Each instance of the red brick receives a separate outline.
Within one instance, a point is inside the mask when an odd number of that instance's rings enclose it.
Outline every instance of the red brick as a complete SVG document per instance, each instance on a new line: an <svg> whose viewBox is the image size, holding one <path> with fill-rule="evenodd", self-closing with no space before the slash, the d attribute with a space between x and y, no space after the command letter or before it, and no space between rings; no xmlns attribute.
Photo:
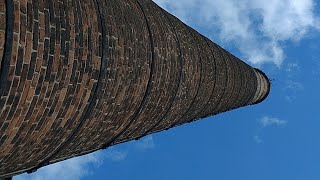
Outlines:
<svg viewBox="0 0 320 180"><path fill-rule="evenodd" d="M139 138L148 134L154 133L243 106L259 103L267 97L270 89L270 82L264 73L249 66L156 5L150 0L120 0L82 1L14 0L13 13L15 17L13 30L6 28L6 1L0 0L0 62L4 63L3 52L11 47L11 53L8 71L4 79L7 87L0 100L0 176L11 175L83 154L113 145ZM12 44L5 48L6 30L14 32Z"/></svg>

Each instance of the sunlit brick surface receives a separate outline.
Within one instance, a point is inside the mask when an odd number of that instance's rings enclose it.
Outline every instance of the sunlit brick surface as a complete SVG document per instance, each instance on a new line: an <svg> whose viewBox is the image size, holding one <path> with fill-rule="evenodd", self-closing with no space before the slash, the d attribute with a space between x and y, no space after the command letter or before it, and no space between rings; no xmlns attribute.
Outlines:
<svg viewBox="0 0 320 180"><path fill-rule="evenodd" d="M32 171L45 165L98 150L116 144L139 138L143 136L247 105L259 103L267 97L270 87L269 79L259 70L251 67L156 5L150 0L32 0L0 0L0 150L0 176L8 176L28 171Z"/></svg>

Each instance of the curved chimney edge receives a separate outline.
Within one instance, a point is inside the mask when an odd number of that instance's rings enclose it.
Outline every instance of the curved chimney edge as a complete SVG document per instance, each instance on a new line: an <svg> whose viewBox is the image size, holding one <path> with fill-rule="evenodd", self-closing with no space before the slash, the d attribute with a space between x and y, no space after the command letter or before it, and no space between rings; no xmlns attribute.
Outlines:
<svg viewBox="0 0 320 180"><path fill-rule="evenodd" d="M258 104L262 102L267 98L270 93L271 89L271 85L270 80L266 74L262 71L260 69L254 68L255 72L257 76L257 84L258 82L257 89L257 93L259 93L259 95L253 99L251 105L253 105ZM260 82L259 80L260 78Z"/></svg>

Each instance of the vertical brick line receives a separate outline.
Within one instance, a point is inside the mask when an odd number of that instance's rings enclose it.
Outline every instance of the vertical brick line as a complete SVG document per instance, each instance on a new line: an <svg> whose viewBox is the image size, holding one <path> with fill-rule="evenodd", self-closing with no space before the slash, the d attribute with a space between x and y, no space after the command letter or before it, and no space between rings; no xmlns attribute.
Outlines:
<svg viewBox="0 0 320 180"><path fill-rule="evenodd" d="M259 69L257 69L255 68L256 71L260 72L264 79L264 83L265 81L267 88L266 86L266 91L265 93L257 103L256 101L256 104L260 103L266 99L270 93L271 89L271 84L269 79L266 74Z"/></svg>
<svg viewBox="0 0 320 180"><path fill-rule="evenodd" d="M117 91L121 89L124 85L127 86L129 82L123 81L119 81L116 83L122 83L122 86L117 87L112 84L108 84L104 90L104 94L100 94L98 98L100 105L96 106L92 115L91 116L90 121L86 121L86 125L81 130L73 140L72 145L66 147L66 150L62 152L52 161L50 163L59 161L67 157L72 157L84 154L100 149L103 145L108 143L126 127L134 113L137 111L145 93L150 73L150 65L149 60L151 55L149 35L142 12L140 10L139 6L134 2L130 2L132 7L130 16L121 10L128 10L119 8L124 5L123 1L110 1L102 1L108 3L102 6L108 8L104 11L107 25L110 29L108 27L108 37L112 38L109 48L115 47L115 49L119 48L117 44L122 42L117 42L114 40L120 40L116 36L124 37L129 44L134 40L129 38L133 36L143 41L143 43L136 41L136 44L132 47L138 52L140 48L142 53L138 53L134 56L130 56L129 58L135 58L139 57L139 62L133 66L138 73L142 73L143 77L138 74L131 84L130 86L134 91L139 93L139 99L135 100L134 109L130 107L131 112L118 115L118 112L122 112L124 107L134 106L132 104L131 97L129 101L123 101L122 106L122 110L117 107L112 107L110 101L111 97L110 93L117 97ZM106 73L106 81L110 78L121 78L122 74L110 71L110 67L112 68L113 63L117 63L119 68L122 63L116 61L120 60L111 56L119 57L116 53L109 49L110 62L108 58ZM117 30L118 25L122 26L123 23L130 23L134 22L136 18L139 18L139 24L133 25L132 28L136 30L133 34L128 33L124 34ZM145 64L143 70L139 70L138 64ZM101 112L108 112L114 115L108 115L104 116ZM131 96L135 92L127 92L128 96ZM125 24L124 28L130 28L129 24ZM113 11L113 6L117 6L114 13ZM143 82L138 82L138 78L141 78ZM123 18L118 14L122 14L126 17ZM137 85L137 83L141 85L133 87L133 84ZM103 104L108 101L110 104ZM91 126L89 123L96 124ZM132 59L128 59L130 63ZM111 23L115 26L110 26ZM123 118L123 115L128 116ZM116 33L118 32L122 35Z"/></svg>
<svg viewBox="0 0 320 180"><path fill-rule="evenodd" d="M220 101L223 96L225 89L224 85L227 83L225 79L226 78L221 78L222 76L225 77L227 73L226 63L224 59L217 46L207 38L204 39L209 47L214 59L215 77L215 87L214 87L210 98L208 102L209 102L208 106L204 108L199 116L203 118L208 116L211 114L215 114L216 112L215 111L219 105Z"/></svg>
<svg viewBox="0 0 320 180"><path fill-rule="evenodd" d="M255 87L255 92L253 93L255 93L253 98L250 103L250 104L254 104L259 98L259 95L261 90L261 86L260 77L257 71L254 71L254 76L256 80L257 84L256 89Z"/></svg>
<svg viewBox="0 0 320 180"><path fill-rule="evenodd" d="M221 113L217 111L217 107L218 109L221 105L221 102L224 97L225 93L227 89L228 83L228 76L227 63L225 58L222 53L223 49L219 46L212 42L213 48L217 49L217 53L219 53L221 58L222 59L215 59L218 60L223 60L224 64L223 64L224 66L220 68L225 68L225 81L224 85L225 85L221 93L221 95L218 99L216 104L215 104L216 106L210 108L209 114L203 115L203 117L207 117L211 115L214 115L219 113ZM190 123L194 121L197 121L197 119L193 119L187 122L181 122L176 125L177 126L183 125L185 123ZM212 99L212 96L214 93L216 89L214 89L218 87L214 83L215 87L212 92L211 97ZM215 74L217 75L217 64L215 61ZM218 78L215 75L215 82L216 82ZM206 41L208 44L208 46L210 46L208 41L206 39ZM198 113L207 113L201 111ZM212 48L210 48L212 53L214 54L212 50ZM203 111L207 110L208 109L203 109ZM205 106L204 106L204 108L209 108Z"/></svg>
<svg viewBox="0 0 320 180"><path fill-rule="evenodd" d="M253 97L255 92L255 88L256 84L255 83L257 82L250 80L254 74L254 71L246 64L242 61L241 62L245 70L246 74L246 90L245 88L246 95L245 93L246 98L241 105L241 107L247 105L249 105L249 103Z"/></svg>
<svg viewBox="0 0 320 180"><path fill-rule="evenodd" d="M259 92L257 96L257 98L254 103L258 101L261 97L263 89L263 80L261 75L259 75L261 74L257 72L257 76L259 80L259 86L260 84L259 88L260 86L259 91Z"/></svg>
<svg viewBox="0 0 320 180"><path fill-rule="evenodd" d="M108 142L102 145L101 148L101 149L105 149L110 146L114 144L117 139L123 134L124 134L134 121L140 114L140 113L145 106L148 95L149 96L152 84L153 78L154 78L153 74L155 65L154 60L154 55L155 51L154 42L151 30L150 25L147 18L143 8L139 1L140 0L136 0L136 1L142 12L146 22L147 27L149 34L150 43L151 47L151 55L152 57L150 59L150 74L145 93L143 98L137 110L132 116L129 121L130 121L121 132Z"/></svg>
<svg viewBox="0 0 320 180"><path fill-rule="evenodd" d="M211 47L210 49L209 43L206 38L205 38L202 36L201 36L209 48L213 58L215 59L212 59L213 63L213 67L212 67L214 71L214 81L213 86L214 86L210 95L207 102L206 102L204 107L195 115L197 116L202 116L200 117L204 116L202 115L208 107L207 107L215 91L216 83L217 79L216 75L217 77L217 73L216 60L214 57L214 53L213 52Z"/></svg>
<svg viewBox="0 0 320 180"><path fill-rule="evenodd" d="M249 82L249 86L251 87L247 88L250 90L250 94L245 104L247 105L251 105L253 101L257 87L257 82L255 72L253 69L250 69L251 67L244 63L245 67L249 69L248 72L248 79L250 79L252 80L247 82Z"/></svg>
<svg viewBox="0 0 320 180"><path fill-rule="evenodd" d="M106 48L107 39L106 36L106 29L104 25L104 19L102 16L103 14L101 13L99 4L97 1L99 0L94 0L94 3L96 7L98 20L100 23L99 30L101 26L102 34L102 55L98 80L96 85L89 99L89 104L83 113L80 119L80 123L78 125L68 138L58 147L57 146L56 150L47 157L35 167L27 171L29 173L35 172L38 169L49 164L50 160L60 153L65 147L70 142L71 142L82 127L86 121L88 119L89 119L95 107L97 100L97 94L101 93L102 89L102 85L101 83L103 80L105 72L106 61L107 61L108 48Z"/></svg>
<svg viewBox="0 0 320 180"><path fill-rule="evenodd" d="M203 73L201 83L200 91L196 100L195 104L186 117L185 121L189 123L190 122L195 121L202 117L202 116L198 114L203 110L209 101L210 97L212 97L212 92L215 87L213 84L215 83L215 72L213 71L214 67L212 66L216 65L211 60L215 58L211 56L211 49L203 38L204 37L197 32L196 32L194 33L197 39L198 43L200 47L199 52L200 50L200 56L202 56L203 57L202 62Z"/></svg>
<svg viewBox="0 0 320 180"><path fill-rule="evenodd" d="M228 64L226 58L223 53L224 49L223 50L220 46L213 43L214 47L215 46L217 50L218 48L218 53L220 53L222 59L225 63L224 62L224 67L226 70L224 87L223 92L222 92L220 97L217 102L217 106L216 107L211 109L210 113L212 113L214 110L213 115L221 113L221 108L225 109L228 107L222 106L221 107L221 102L223 99L224 96L225 98L227 88L228 86L228 79L228 71L229 73L228 66L232 65L230 63L231 59ZM192 119L187 122L181 122L176 125L177 126L183 125L185 123L190 123L194 121L196 121L199 119ZM228 100L226 104L222 104L227 106L229 101ZM213 114L207 114L209 115L205 115L204 117L206 117ZM214 90L214 88L212 92L213 94ZM232 94L229 94L229 98L230 96ZM216 66L215 68L217 68ZM212 50L211 51L212 53ZM229 74L230 76L230 73Z"/></svg>
<svg viewBox="0 0 320 180"><path fill-rule="evenodd" d="M194 31L191 30L189 26L188 28L187 28L195 43L197 47L196 49L197 49L200 62L200 71L199 69L200 75L199 82L197 86L197 90L195 95L189 107L178 120L171 125L170 128L172 128L178 125L183 124L189 121L188 119L190 115L190 113L189 115L191 109L194 108L194 105L198 98L199 93L203 76L203 63L202 56L199 54L201 53L200 48L200 43L198 43L198 41L197 37L195 37Z"/></svg>
<svg viewBox="0 0 320 180"><path fill-rule="evenodd" d="M191 46L192 42L190 38L190 33L187 28L189 27L177 19L177 18L170 14L168 16L176 27L176 31L179 39L180 39L180 43L182 54L184 60L184 64L182 72L183 72L181 82L180 88L178 91L178 97L172 106L172 110L170 111L168 116L162 120L160 124L152 130L152 133L159 132L159 130L169 129L169 127L185 113L189 107L195 95L197 90L194 86L199 80L199 73L195 74L200 70L198 61L192 61L198 58L197 54L193 52ZM176 52L179 51L177 47ZM175 60L178 61L178 58ZM169 28L171 27L166 27Z"/></svg>
<svg viewBox="0 0 320 180"><path fill-rule="evenodd" d="M233 67L234 75L233 80L234 78L233 90L232 88L231 98L229 98L229 107L227 107L231 110L236 108L239 103L238 101L241 100L242 95L243 91L241 89L242 85L242 81L244 73L242 71L240 67L239 60L234 57L234 56L229 53L227 53L227 55L231 61L234 66ZM238 87L237 83L241 84ZM240 78L240 79L237 78L241 77Z"/></svg>
<svg viewBox="0 0 320 180"><path fill-rule="evenodd" d="M271 88L271 84L268 78L265 73L258 69L254 68L255 72L260 75L261 79L261 84L264 84L262 85L264 86L260 85L260 91L261 91L263 92L260 92L259 95L258 99L254 100L257 102L253 102L253 104L252 105L261 103L263 101L267 98L270 93ZM261 88L264 87L264 89ZM268 89L267 90L267 91L264 90ZM262 93L261 96L260 93L261 93Z"/></svg>
<svg viewBox="0 0 320 180"><path fill-rule="evenodd" d="M240 60L241 65L243 70L244 76L245 79L243 81L244 85L243 89L244 93L244 96L241 102L241 104L239 104L239 107L244 107L242 106L249 105L247 103L250 98L250 96L252 91L252 87L253 83L251 83L250 78L250 69L247 68L246 64L242 61Z"/></svg>
<svg viewBox="0 0 320 180"><path fill-rule="evenodd" d="M4 52L0 70L0 96L3 96L7 90L7 84L8 86L7 80L10 64L12 49L13 39L14 19L14 9L13 0L6 0L5 6L6 8L6 20L5 37Z"/></svg>
<svg viewBox="0 0 320 180"><path fill-rule="evenodd" d="M180 62L179 76L178 85L175 90L175 94L173 99L171 103L170 102L169 107L167 110L163 115L157 122L156 124L155 124L145 132L145 133L135 139L139 139L142 137L147 135L156 127L161 123L164 118L166 118L170 111L173 104L176 99L178 92L179 89L181 84L182 74L184 63L182 56L182 53L180 41L178 37L177 33L170 18L169 18L167 14L163 9L159 7L164 15L168 21L170 26L171 26L172 30L173 31L176 38L177 44L179 51L179 60L180 58L179 64Z"/></svg>
<svg viewBox="0 0 320 180"><path fill-rule="evenodd" d="M203 72L202 72L203 70L202 65L203 67L202 60L200 54L201 53L199 49L200 49L199 44L200 43L196 43L199 58L200 62L200 75L199 82L197 86L197 90L195 95L190 105L187 110L187 111L184 112L182 116L169 127L167 128L172 128L185 123L185 121L181 122L185 117L186 115L188 118L188 114L192 108L198 96L201 85ZM198 39L194 36L194 32L190 30L190 27L187 27L188 30L194 41L195 42L197 42ZM195 50L194 48L193 50Z"/></svg>
<svg viewBox="0 0 320 180"><path fill-rule="evenodd" d="M217 48L218 52L219 54L220 52L221 57L224 62L224 68L226 69L225 80L223 91L221 94L221 96L218 101L217 104L216 108L211 110L215 110L216 111L212 114L214 115L220 113L219 110L221 103L222 100L225 95L227 89L228 83L228 68L227 68L230 63L227 63L227 61L224 56L222 51L224 50L220 47L220 46L213 43L216 48ZM210 115L212 115L211 113Z"/></svg>
<svg viewBox="0 0 320 180"><path fill-rule="evenodd" d="M223 57L224 57L227 63L226 66L227 70L227 74L226 78L229 80L227 80L226 89L226 95L222 98L224 102L223 101L217 109L217 112L220 113L227 111L229 111L231 107L230 106L230 101L232 100L234 85L235 77L234 79L235 73L234 75L235 67L234 62L231 61L233 60L229 57L227 52L219 46L220 49Z"/></svg>
<svg viewBox="0 0 320 180"><path fill-rule="evenodd" d="M3 0L0 3L0 38L1 36L0 43L0 72L1 70L1 65L4 53L5 34L6 32L6 2ZM0 106L1 108L1 104Z"/></svg>
<svg viewBox="0 0 320 180"><path fill-rule="evenodd" d="M239 99L239 101L237 105L237 109L239 107L242 107L245 103L246 99L248 99L248 92L249 90L247 86L248 82L247 83L248 76L247 78L248 74L248 71L243 64L241 60L239 60L238 63L239 63L239 67L241 71L241 73L240 73L242 77L241 80L242 84L240 88Z"/></svg>

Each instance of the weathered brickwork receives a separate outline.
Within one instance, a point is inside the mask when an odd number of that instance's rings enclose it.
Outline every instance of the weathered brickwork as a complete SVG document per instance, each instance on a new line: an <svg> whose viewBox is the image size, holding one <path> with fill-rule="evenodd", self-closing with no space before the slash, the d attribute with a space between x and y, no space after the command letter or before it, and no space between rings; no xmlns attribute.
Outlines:
<svg viewBox="0 0 320 180"><path fill-rule="evenodd" d="M3 57L4 51L5 39L6 23L6 9L5 2L6 1L2 0L0 2L0 72L1 70L1 65Z"/></svg>
<svg viewBox="0 0 320 180"><path fill-rule="evenodd" d="M88 153L157 132L237 108L261 102L267 97L270 89L270 82L264 73L251 67L156 5L150 0L0 0L0 178L28 171L30 172L48 164Z"/></svg>
<svg viewBox="0 0 320 180"><path fill-rule="evenodd" d="M11 48L11 53L9 71L7 75L6 91L1 95L1 128L0 169L5 168L8 172L31 167L40 162L52 151L61 145L72 133L81 121L81 116L90 103L98 79L101 57L99 38L101 34L98 29L97 12L92 11L95 7L93 3L73 1L17 1L12 1L14 9L13 18L14 22L13 31L13 40Z"/></svg>

